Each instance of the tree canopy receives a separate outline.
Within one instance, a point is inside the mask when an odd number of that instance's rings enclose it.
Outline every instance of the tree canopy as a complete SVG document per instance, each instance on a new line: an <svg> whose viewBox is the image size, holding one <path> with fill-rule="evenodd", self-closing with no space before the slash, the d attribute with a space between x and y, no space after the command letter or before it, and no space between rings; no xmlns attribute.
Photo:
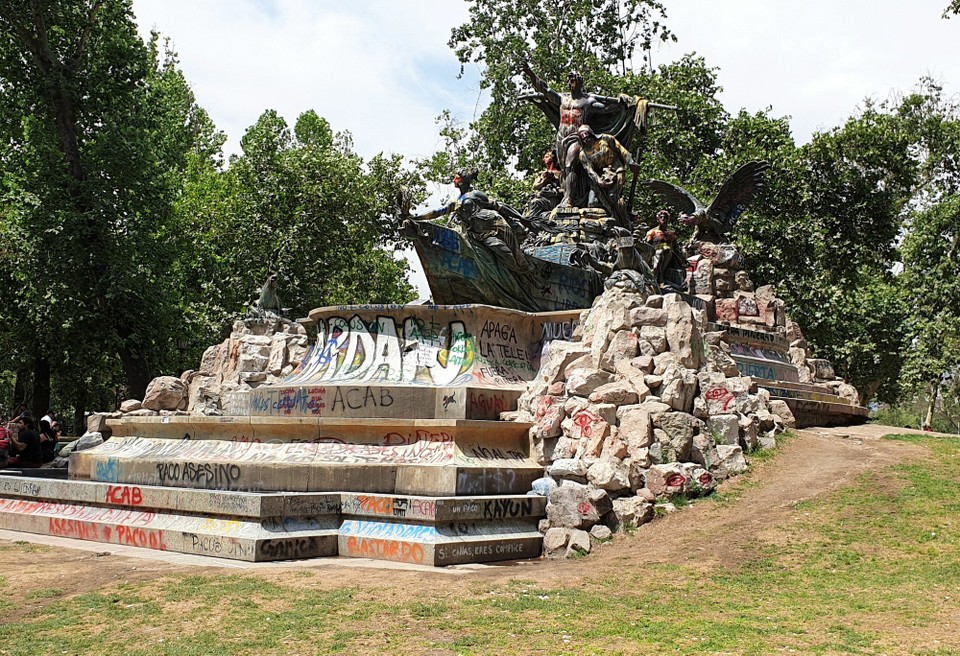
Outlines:
<svg viewBox="0 0 960 656"><path fill-rule="evenodd" d="M183 370L194 364L205 346L222 338L271 267L281 275L286 304L298 313L326 303L404 301L412 297L404 264L389 252L397 234L387 212L400 182L418 183L400 168L400 157L376 157L366 162L355 154L348 134L337 134L314 112L304 112L292 132L275 112L267 111L242 139L244 152L224 168L221 148L225 139L197 103L171 49L156 35L146 44L138 35L129 0L32 0L4 3L0 16L0 239L0 345L0 369L15 372L17 402L31 396L36 412L47 410L52 392L61 406L105 408L117 398L140 397L153 376Z"/></svg>

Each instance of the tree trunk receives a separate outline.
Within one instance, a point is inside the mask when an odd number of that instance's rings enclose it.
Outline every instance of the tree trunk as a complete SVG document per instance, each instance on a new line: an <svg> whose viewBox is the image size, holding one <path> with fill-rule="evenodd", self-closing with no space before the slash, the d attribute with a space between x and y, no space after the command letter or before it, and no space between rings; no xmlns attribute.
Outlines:
<svg viewBox="0 0 960 656"><path fill-rule="evenodd" d="M932 428L932 422L939 391L940 383L939 379L933 383L932 387L933 387L931 396L923 426L924 430L928 430Z"/></svg>
<svg viewBox="0 0 960 656"><path fill-rule="evenodd" d="M24 369L17 369L14 391L14 397L12 401L11 411L15 412L21 403L27 403L29 396L28 391L29 381L29 372Z"/></svg>
<svg viewBox="0 0 960 656"><path fill-rule="evenodd" d="M124 370L128 388L128 398L143 399L147 386L152 379L148 365L139 352L125 345L120 347L119 353Z"/></svg>
<svg viewBox="0 0 960 656"><path fill-rule="evenodd" d="M43 357L38 357L35 361L34 366L33 413L36 418L43 417L50 408L51 389L50 384L50 368L49 361Z"/></svg>
<svg viewBox="0 0 960 656"><path fill-rule="evenodd" d="M81 389L77 393L74 400L74 411L72 427L72 435L79 436L86 432L86 415L87 393L85 389Z"/></svg>

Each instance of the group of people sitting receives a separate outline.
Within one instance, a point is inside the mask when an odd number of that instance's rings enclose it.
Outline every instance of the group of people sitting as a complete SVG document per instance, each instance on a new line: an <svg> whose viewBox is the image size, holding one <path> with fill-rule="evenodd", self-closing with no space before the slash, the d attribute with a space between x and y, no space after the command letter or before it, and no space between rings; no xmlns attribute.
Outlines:
<svg viewBox="0 0 960 656"><path fill-rule="evenodd" d="M56 456L56 448L60 438L61 431L59 422L53 411L49 411L37 423L25 404L21 404L14 418L8 421L5 417L0 417L0 467L37 468L52 461Z"/></svg>

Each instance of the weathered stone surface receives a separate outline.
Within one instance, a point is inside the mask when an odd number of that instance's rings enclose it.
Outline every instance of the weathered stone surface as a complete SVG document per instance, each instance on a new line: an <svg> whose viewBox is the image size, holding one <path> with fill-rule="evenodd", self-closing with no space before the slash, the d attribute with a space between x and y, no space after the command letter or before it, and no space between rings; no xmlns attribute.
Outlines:
<svg viewBox="0 0 960 656"><path fill-rule="evenodd" d="M650 413L644 409L637 406L632 406L624 409L622 413L618 412L619 422L618 435L626 442L628 452L631 457L638 457L642 450L646 450L650 446L652 438L652 427Z"/></svg>
<svg viewBox="0 0 960 656"><path fill-rule="evenodd" d="M649 295L644 305L649 308L654 308L658 309L663 307L663 302L664 300L662 295Z"/></svg>
<svg viewBox="0 0 960 656"><path fill-rule="evenodd" d="M544 476L533 481L532 486L532 493L533 493L539 496L548 497L551 492L558 487L556 480L549 476Z"/></svg>
<svg viewBox="0 0 960 656"><path fill-rule="evenodd" d="M613 375L608 372L600 370L583 368L574 370L569 375L566 382L567 391L571 394L584 397L587 397L599 387L607 384L613 381Z"/></svg>
<svg viewBox="0 0 960 656"><path fill-rule="evenodd" d="M782 424L782 420L776 415L765 409L760 409L756 414L756 419L757 417L759 431L764 432L770 431L775 429L778 421Z"/></svg>
<svg viewBox="0 0 960 656"><path fill-rule="evenodd" d="M653 374L658 375L662 375L668 369L672 367L683 368L677 355L671 352L665 352L654 357L654 365Z"/></svg>
<svg viewBox="0 0 960 656"><path fill-rule="evenodd" d="M653 326L641 326L639 338L649 343L657 354L665 352L668 348L665 328Z"/></svg>
<svg viewBox="0 0 960 656"><path fill-rule="evenodd" d="M666 328L666 336L670 351L678 357L682 365L688 369L698 369L700 362L700 354L702 350L702 342L699 328L693 318L690 307L687 303L680 302L667 306L668 322Z"/></svg>
<svg viewBox="0 0 960 656"><path fill-rule="evenodd" d="M704 258L697 261L692 276L690 294L714 295L714 269L712 261Z"/></svg>
<svg viewBox="0 0 960 656"><path fill-rule="evenodd" d="M560 397L546 395L538 398L536 402L536 408L532 408L534 420L536 424L534 428L537 437L544 439L559 437L562 433L562 422L566 415Z"/></svg>
<svg viewBox="0 0 960 656"><path fill-rule="evenodd" d="M837 386L836 392L839 396L848 403L852 405L859 405L859 395L855 387L846 383L842 383Z"/></svg>
<svg viewBox="0 0 960 656"><path fill-rule="evenodd" d="M788 319L786 322L786 336L789 341L792 342L799 340L805 340L804 336L800 327L796 322Z"/></svg>
<svg viewBox="0 0 960 656"><path fill-rule="evenodd" d="M547 530L544 539L544 550L545 556L553 558L564 556L569 538L570 530L565 528L555 527Z"/></svg>
<svg viewBox="0 0 960 656"><path fill-rule="evenodd" d="M815 358L813 359L808 359L807 364L812 367L813 376L816 380L831 381L836 378L832 364L828 360Z"/></svg>
<svg viewBox="0 0 960 656"><path fill-rule="evenodd" d="M585 397L573 396L567 398L564 402L564 411L568 417L588 407L591 403Z"/></svg>
<svg viewBox="0 0 960 656"><path fill-rule="evenodd" d="M650 396L650 390L645 381L645 375L641 370L634 367L629 363L624 361L620 361L617 367L616 372L617 376L625 383L632 392L636 394L637 399L634 403L642 401Z"/></svg>
<svg viewBox="0 0 960 656"><path fill-rule="evenodd" d="M109 413L95 413L88 416L86 426L88 433L96 432L106 436L112 434L112 431L106 423L108 418L111 418Z"/></svg>
<svg viewBox="0 0 960 656"><path fill-rule="evenodd" d="M579 343L570 342L559 340L554 340L547 345L541 358L541 364L535 383L549 386L558 381L564 381L566 367L574 361L589 354L589 349Z"/></svg>
<svg viewBox="0 0 960 656"><path fill-rule="evenodd" d="M645 501L649 503L653 503L655 501L656 497L650 489L646 487L642 487L637 489L637 496Z"/></svg>
<svg viewBox="0 0 960 656"><path fill-rule="evenodd" d="M754 291L754 285L748 274L745 270L740 270L735 273L735 283L738 290L751 292Z"/></svg>
<svg viewBox="0 0 960 656"><path fill-rule="evenodd" d="M142 407L142 401L135 399L129 399L122 402L120 406L120 411L123 413L128 413L133 411L138 410Z"/></svg>
<svg viewBox="0 0 960 656"><path fill-rule="evenodd" d="M283 368L287 363L287 343L286 339L274 339L271 345L266 368L268 372L274 375L279 375Z"/></svg>
<svg viewBox="0 0 960 656"><path fill-rule="evenodd" d="M547 471L548 475L554 478L580 480L585 480L586 476L586 468L583 460L572 458L563 458L555 460L548 468Z"/></svg>
<svg viewBox="0 0 960 656"><path fill-rule="evenodd" d="M681 412L670 412L652 415L652 423L654 427L654 436L661 445L664 462L684 461L689 459L695 427L697 420L691 415Z"/></svg>
<svg viewBox="0 0 960 656"><path fill-rule="evenodd" d="M592 490L585 485L567 482L550 493L547 513L551 526L570 528L588 528L599 522L601 517L610 509L609 498L603 490ZM595 492L602 492L603 496L598 498Z"/></svg>
<svg viewBox="0 0 960 656"><path fill-rule="evenodd" d="M737 303L735 299L729 298L718 298L715 302L715 311L716 321L722 323L738 323Z"/></svg>
<svg viewBox="0 0 960 656"><path fill-rule="evenodd" d="M712 473L703 468L700 464L694 463L683 463L682 466L686 474L687 479L687 483L684 490L687 494L704 494L714 489L717 484L717 480Z"/></svg>
<svg viewBox="0 0 960 656"><path fill-rule="evenodd" d="M153 410L146 408L141 408L139 409L125 414L130 417L146 417L157 416L161 413L168 413L172 411L159 411Z"/></svg>
<svg viewBox="0 0 960 656"><path fill-rule="evenodd" d="M688 473L680 463L651 465L646 474L646 486L656 497L667 496L672 496L682 493L688 484Z"/></svg>
<svg viewBox="0 0 960 656"><path fill-rule="evenodd" d="M738 416L731 414L710 416L706 421L708 429L716 444L737 445L739 441L740 426Z"/></svg>
<svg viewBox="0 0 960 656"><path fill-rule="evenodd" d="M770 408L771 412L779 416L784 426L788 428L796 428L796 420L792 412L786 402L782 400L774 400L770 402Z"/></svg>
<svg viewBox="0 0 960 656"><path fill-rule="evenodd" d="M629 456L628 446L624 438L620 435L619 428L611 427L611 434L605 441L600 455L601 459L614 460L621 460Z"/></svg>
<svg viewBox="0 0 960 656"><path fill-rule="evenodd" d="M587 486L567 485L562 485L550 493L547 509L548 516L551 526L557 527L574 528L587 527L591 526L599 521L599 517L594 506L587 501Z"/></svg>
<svg viewBox="0 0 960 656"><path fill-rule="evenodd" d="M580 450L581 440L568 437L565 435L555 440L546 440L542 443L546 446L547 442L556 442L552 452L549 457L545 457L547 463L551 458L559 460L571 459L578 455L578 451Z"/></svg>
<svg viewBox="0 0 960 656"><path fill-rule="evenodd" d="M161 376L153 379L147 388L143 402L143 407L152 410L173 410L185 408L187 400L187 387L179 378L171 376Z"/></svg>
<svg viewBox="0 0 960 656"><path fill-rule="evenodd" d="M667 325L668 318L667 313L662 307L649 307L645 306L631 310L630 317L630 324L635 327L652 326L663 327Z"/></svg>
<svg viewBox="0 0 960 656"><path fill-rule="evenodd" d="M727 344L722 343L715 345L705 345L703 357L706 370L710 372L718 372L727 377L736 377L740 375L736 363L729 353Z"/></svg>
<svg viewBox="0 0 960 656"><path fill-rule="evenodd" d="M715 292L718 297L728 297L736 288L736 284L734 278L734 273L730 269L714 266L714 288Z"/></svg>
<svg viewBox="0 0 960 656"><path fill-rule="evenodd" d="M631 360L630 366L644 373L648 374L652 372L654 367L654 360L652 356L639 356Z"/></svg>
<svg viewBox="0 0 960 656"><path fill-rule="evenodd" d="M589 532L582 530L574 529L569 531L569 539L566 553L566 557L573 557L584 554L590 553L592 545Z"/></svg>
<svg viewBox="0 0 960 656"><path fill-rule="evenodd" d="M605 350L610 338L617 332L631 327L630 311L642 305L644 300L642 296L615 289L606 292L597 298L581 324L583 339L584 344L590 347L594 355L598 356Z"/></svg>
<svg viewBox="0 0 960 656"><path fill-rule="evenodd" d="M717 478L723 479L727 477L727 470L723 467L714 442L710 435L702 434L695 434L692 439L692 443L690 457L690 461L701 465Z"/></svg>
<svg viewBox="0 0 960 656"><path fill-rule="evenodd" d="M731 475L737 475L747 470L748 466L741 447L737 445L722 444L717 446L717 453L720 461Z"/></svg>
<svg viewBox="0 0 960 656"><path fill-rule="evenodd" d="M622 381L615 381L597 387L589 396L589 400L594 403L599 403L619 405L624 405L635 404L639 402L639 395L633 390L631 386Z"/></svg>
<svg viewBox="0 0 960 656"><path fill-rule="evenodd" d="M731 414L735 412L747 413L756 409L756 399L751 399L749 393L752 383L751 379L747 377L738 377L728 378L719 373L699 372L698 377L700 393L706 404L707 410L709 415Z"/></svg>
<svg viewBox="0 0 960 656"><path fill-rule="evenodd" d="M639 407L645 410L652 415L657 413L668 412L672 409L670 406L661 402L660 400L648 399L637 407Z"/></svg>
<svg viewBox="0 0 960 656"><path fill-rule="evenodd" d="M610 372L615 372L621 361L629 361L638 355L639 349L637 335L633 332L629 330L623 330L617 332L613 337L610 342L605 353L600 356L599 363L601 368Z"/></svg>
<svg viewBox="0 0 960 656"><path fill-rule="evenodd" d="M645 498L638 496L619 497L613 501L613 519L614 529L619 531L631 527L636 527L651 521L654 515L653 504ZM655 497L651 493L651 499Z"/></svg>
<svg viewBox="0 0 960 656"><path fill-rule="evenodd" d="M739 421L740 427L740 444L746 453L752 451L758 446L758 423L753 417L745 416L741 416Z"/></svg>
<svg viewBox="0 0 960 656"><path fill-rule="evenodd" d="M590 532L589 532L592 539L598 541L604 541L609 540L612 536L612 532L610 528L602 524L598 524L591 528Z"/></svg>
<svg viewBox="0 0 960 656"><path fill-rule="evenodd" d="M663 375L663 381L659 391L659 395L663 403L670 405L673 409L683 412L692 412L694 398L696 394L698 382L696 371L677 367L673 367L666 370Z"/></svg>
<svg viewBox="0 0 960 656"><path fill-rule="evenodd" d="M597 487L612 492L616 492L630 487L629 477L627 468L620 462L601 459L591 465L587 471L587 475L588 481Z"/></svg>
<svg viewBox="0 0 960 656"><path fill-rule="evenodd" d="M760 448L767 449L771 449L776 447L777 443L776 439L772 431L766 433L762 433L758 435L758 444Z"/></svg>
<svg viewBox="0 0 960 656"><path fill-rule="evenodd" d="M230 341L229 339L220 344L211 346L205 350L201 360L200 371L215 373L223 373L229 360L230 352Z"/></svg>

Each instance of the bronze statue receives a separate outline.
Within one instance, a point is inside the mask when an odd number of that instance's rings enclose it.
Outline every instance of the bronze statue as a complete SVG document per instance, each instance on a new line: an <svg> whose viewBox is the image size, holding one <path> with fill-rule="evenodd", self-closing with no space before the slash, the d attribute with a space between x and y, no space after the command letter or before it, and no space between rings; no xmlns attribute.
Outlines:
<svg viewBox="0 0 960 656"><path fill-rule="evenodd" d="M250 303L248 309L248 317L260 319L267 318L278 318L282 316L283 309L277 293L277 285L278 275L276 272L270 271L265 281L261 287L258 298Z"/></svg>
<svg viewBox="0 0 960 656"><path fill-rule="evenodd" d="M614 98L588 93L583 90L583 78L577 71L571 71L568 76L568 93L558 93L537 76L527 62L522 62L520 67L538 93L521 97L537 105L557 130L555 144L560 166L564 174L564 195L560 206L576 206L575 200L584 198L584 189L587 185L579 158L580 144L575 132L582 124L589 124L597 132L610 134L621 143L628 146L633 135L638 128L642 128L646 120L648 104L645 100L624 95Z"/></svg>
<svg viewBox="0 0 960 656"><path fill-rule="evenodd" d="M577 135L580 145L579 160L586 177L588 195L576 204L580 207L601 207L624 228L629 227L630 223L627 213L627 208L622 195L624 187L626 168L632 170L635 175L639 170L639 166L630 154L615 137L609 134L596 135L589 125L584 124L578 128Z"/></svg>
<svg viewBox="0 0 960 656"><path fill-rule="evenodd" d="M527 203L526 217L538 217L549 214L560 202L563 196L562 185L562 171L559 166L556 151L551 149L544 153L543 157L544 169L540 174L534 184L534 194Z"/></svg>
<svg viewBox="0 0 960 656"><path fill-rule="evenodd" d="M658 226L649 230L644 235L644 242L653 250L651 267L659 284L664 287L684 291L685 287L686 262L677 249L677 236L675 231L669 228L670 214L667 210L660 210L656 216Z"/></svg>
<svg viewBox="0 0 960 656"><path fill-rule="evenodd" d="M764 175L770 167L766 161L750 161L739 168L723 185L715 198L706 206L684 188L662 180L650 180L645 184L665 201L669 206L680 213L680 221L688 225L696 225L695 231L691 241L697 240L719 242L723 241L735 225L737 220L756 193L764 185Z"/></svg>
<svg viewBox="0 0 960 656"><path fill-rule="evenodd" d="M478 174L477 169L461 169L454 175L453 184L460 192L459 198L444 206L418 216L405 216L404 229L408 236L416 238L420 233L414 222L434 219L447 214L452 214L453 227L469 239L482 243L500 256L510 270L525 270L526 263L519 246L528 234L523 225L523 217L513 208L499 201L489 198L485 193L472 188Z"/></svg>

